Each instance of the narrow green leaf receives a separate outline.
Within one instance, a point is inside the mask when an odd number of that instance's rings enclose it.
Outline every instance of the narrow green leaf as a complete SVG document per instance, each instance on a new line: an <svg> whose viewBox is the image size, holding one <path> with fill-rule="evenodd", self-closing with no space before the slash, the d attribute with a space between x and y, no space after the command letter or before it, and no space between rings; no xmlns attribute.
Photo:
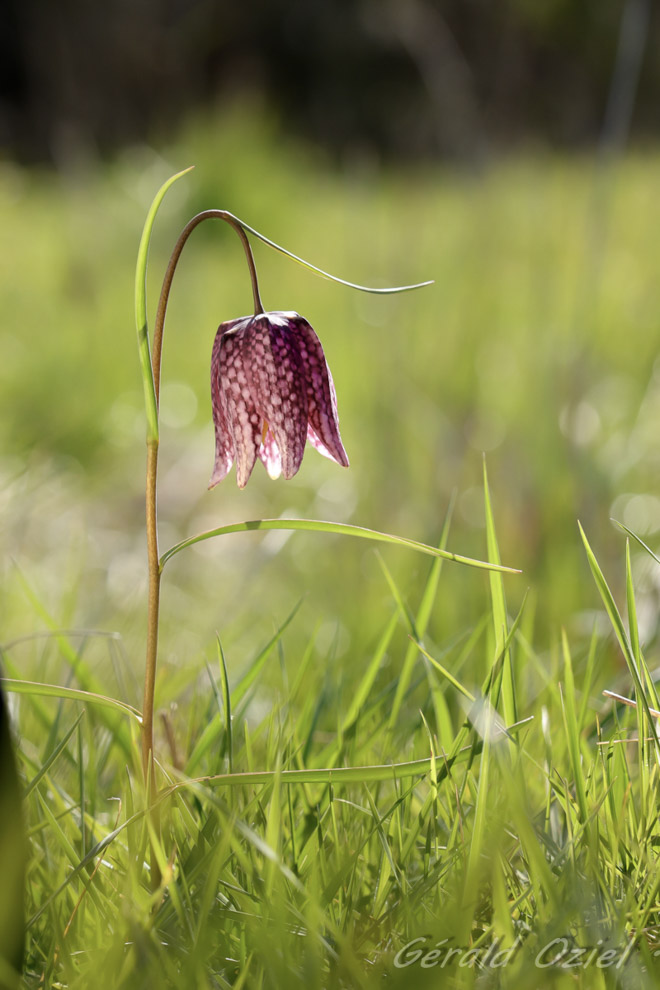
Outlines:
<svg viewBox="0 0 660 990"><path fill-rule="evenodd" d="M418 611L415 623L416 631L415 639L423 640L427 630L437 590L442 564L442 556L438 555L433 561L431 566ZM388 722L388 729L392 729L397 721L403 700L410 683L417 655L415 645L412 641L406 650ZM450 528L455 496L452 496L445 518L441 535L438 545L439 552L445 550Z"/></svg>
<svg viewBox="0 0 660 990"><path fill-rule="evenodd" d="M586 551L588 562L598 590L610 620L625 659L630 669L636 684L641 691L641 683L629 640L620 614L608 585L588 541L581 524L578 522L581 537Z"/></svg>
<svg viewBox="0 0 660 990"><path fill-rule="evenodd" d="M612 594L580 523L578 522L580 532L592 574L628 667L634 682L638 697L645 711L655 742L656 750L660 755L660 740L654 725L637 663L621 617Z"/></svg>
<svg viewBox="0 0 660 990"><path fill-rule="evenodd" d="M203 734L201 738L208 742L208 748L216 738L220 735L221 727L221 720L225 720L225 707L223 701L221 692L218 687L210 665L207 660L205 665L213 694L215 699L218 712L206 726ZM216 769L220 770L220 763L219 761L220 753L218 753L218 759L216 762ZM227 747L230 743L227 739ZM231 765L228 770L231 772ZM217 641L219 645L219 637Z"/></svg>
<svg viewBox="0 0 660 990"><path fill-rule="evenodd" d="M367 699L392 638L398 622L399 614L399 608L397 608L386 627L374 653L357 688L353 693L351 702L342 722L342 733L346 731L357 718Z"/></svg>
<svg viewBox="0 0 660 990"><path fill-rule="evenodd" d="M313 658L316 639L318 632L318 625L313 634L309 639L302 658L298 663L295 677L290 689L289 696L290 702L294 702L297 698L306 673Z"/></svg>
<svg viewBox="0 0 660 990"><path fill-rule="evenodd" d="M380 541L409 548L432 556L439 557L482 569L500 571L506 573L520 573L519 569L469 558L447 551L438 549L416 541L349 524L341 524L325 521L302 519L258 519L232 524L208 531L182 541L167 550L160 559L161 570L167 561L182 550L197 543L219 536L240 532L267 530L283 530L320 532L359 537L365 539Z"/></svg>
<svg viewBox="0 0 660 990"><path fill-rule="evenodd" d="M585 826L589 818L584 782L584 778L580 755L579 730L575 705L575 686L571 654L565 630L562 630L562 646L564 661L564 676L565 692L560 691L564 724L580 813L581 824Z"/></svg>
<svg viewBox="0 0 660 990"><path fill-rule="evenodd" d="M129 716L141 725L142 719L141 712L127 704L112 698L84 690L43 683L5 678L0 678L0 683L4 689L13 693L61 698L80 701L115 710Z"/></svg>
<svg viewBox="0 0 660 990"><path fill-rule="evenodd" d="M496 656L502 650L507 637L508 621L504 586L501 576L494 571L489 576L492 604ZM505 721L512 723L516 721L517 715L511 653L507 646L504 652L502 682L501 689L503 714ZM488 482L486 461L484 456L483 465L483 477L488 558L492 564L500 565L500 557Z"/></svg>
<svg viewBox="0 0 660 990"><path fill-rule="evenodd" d="M491 733L488 722L482 735L482 748L473 825L464 882L464 889L462 911L463 938L466 938L472 925L473 916L476 899L476 891L479 885L482 866L482 852L484 843L489 800L491 769ZM485 708L487 720L491 718L494 713L492 706L488 703Z"/></svg>
<svg viewBox="0 0 660 990"><path fill-rule="evenodd" d="M157 441L159 436L158 413L150 351L146 296L147 263L151 236L156 215L164 197L171 186L181 177L191 171L194 165L169 178L158 191L148 211L139 246L136 265L135 282L135 315L141 371L143 382L148 440Z"/></svg>
<svg viewBox="0 0 660 990"><path fill-rule="evenodd" d="M617 520L613 519L611 521L620 529L639 544L659 565L660 563L660 559L641 538L625 525Z"/></svg>
<svg viewBox="0 0 660 990"><path fill-rule="evenodd" d="M217 642L222 675L222 690L227 740L228 764L229 772L233 773L233 737L232 720L231 699L226 660L219 636Z"/></svg>
<svg viewBox="0 0 660 990"><path fill-rule="evenodd" d="M79 723L78 730L78 769L79 795L80 819L81 841L81 849L83 856L85 852L87 844L86 827L86 817L85 813L86 803L85 768L84 755L82 737L82 730Z"/></svg>
<svg viewBox="0 0 660 990"><path fill-rule="evenodd" d="M298 770L282 770L278 772L282 783L318 784L331 784L362 783L366 781L394 780L412 776L424 776L431 769L431 758L423 758L416 760L399 763L355 767L309 768ZM216 786L238 786L270 783L275 779L277 771L253 771L194 778L193 782ZM466 747L461 753L465 759L471 747ZM186 780L172 786L185 786Z"/></svg>
<svg viewBox="0 0 660 990"><path fill-rule="evenodd" d="M160 792L159 800L176 789L192 784L206 784L212 786L238 786L270 783L278 776L282 783L320 784L331 784L360 783L365 781L394 780L412 776L423 776L431 770L432 761L430 757L406 762L353 767L315 768L295 770L239 772L240 773L215 775L182 780ZM446 775L448 762L455 762L467 758L474 749L468 745L438 769L438 781ZM514 732L532 720L527 718L504 730L508 733Z"/></svg>
<svg viewBox="0 0 660 990"><path fill-rule="evenodd" d="M628 625L631 648L634 656L639 664L640 650L640 646L637 621L637 614L631 566L630 545L630 541L626 539L626 593L628 617Z"/></svg>
<svg viewBox="0 0 660 990"><path fill-rule="evenodd" d="M240 702L257 678L266 661L299 610L301 602L298 602L270 640L257 656L239 680L232 692L232 701L235 707Z"/></svg>
<svg viewBox="0 0 660 990"><path fill-rule="evenodd" d="M629 540L626 540L626 590L628 617L628 624L631 648L639 670L644 676L644 681L653 703L656 708L660 706L660 702L654 680L648 668L641 646L639 636L636 605L632 573L632 566Z"/></svg>
<svg viewBox="0 0 660 990"><path fill-rule="evenodd" d="M268 658L279 641L284 632L294 617L300 606L299 601L272 638L254 659L231 692L231 702L234 712L259 675ZM186 765L186 773L191 776L211 746L221 733L222 729L222 723L218 715L208 722L197 741Z"/></svg>
<svg viewBox="0 0 660 990"><path fill-rule="evenodd" d="M415 643L417 648L430 663L465 697L472 703L476 700L474 695L457 680L454 675L430 654L419 642Z"/></svg>
<svg viewBox="0 0 660 990"><path fill-rule="evenodd" d="M60 825L58 820L51 810L49 804L43 797L39 791L36 792L42 811L50 826L50 833L65 856L74 868L79 860L78 854L70 841L68 836Z"/></svg>
<svg viewBox="0 0 660 990"><path fill-rule="evenodd" d="M274 772L272 793L268 809L265 834L265 842L275 855L276 861L280 862L282 839L281 788L281 773L280 754L278 753L275 760L276 768ZM265 895L268 900L272 898L274 884L277 877L274 860L268 859L265 865Z"/></svg>
<svg viewBox="0 0 660 990"><path fill-rule="evenodd" d="M427 281L410 285L395 287L367 287L344 280L328 273L313 265L277 244L243 221L231 214L227 214L242 227L273 249L289 258L309 270L327 279L351 288L361 291L374 294L394 294L409 291L433 284L434 280Z"/></svg>
<svg viewBox="0 0 660 990"><path fill-rule="evenodd" d="M628 625L632 654L645 686L655 707L658 707L658 697L654 682L644 659L640 644L637 620L637 612L632 573L632 567L630 549L630 540L626 538L626 591L628 618ZM642 706L637 705L637 728L640 768L640 772L645 785L642 789L641 801L642 813L644 818L648 792L648 743L644 712ZM651 732L655 735L655 729L651 727ZM654 709L648 708L651 713Z"/></svg>
<svg viewBox="0 0 660 990"><path fill-rule="evenodd" d="M57 746L51 753L47 759L40 767L38 771L26 786L24 793L24 798L27 798L32 791L54 763L65 748L69 740L78 726L85 713L84 709L79 714L72 726Z"/></svg>
<svg viewBox="0 0 660 990"><path fill-rule="evenodd" d="M186 773L191 775L197 767L215 741L221 735L222 729L222 720L219 713L216 713L212 719L205 726L194 747L186 764Z"/></svg>
<svg viewBox="0 0 660 990"><path fill-rule="evenodd" d="M376 550L377 559L382 570L393 598L397 605L399 611L403 617L408 628L409 634L418 639L419 637L417 632L414 618L402 595L386 562L378 550Z"/></svg>
<svg viewBox="0 0 660 990"><path fill-rule="evenodd" d="M595 665L596 650L598 639L596 629L596 624L594 623L591 636L585 674L583 684L583 692L578 721L578 725L580 732L585 723L586 713L590 697Z"/></svg>

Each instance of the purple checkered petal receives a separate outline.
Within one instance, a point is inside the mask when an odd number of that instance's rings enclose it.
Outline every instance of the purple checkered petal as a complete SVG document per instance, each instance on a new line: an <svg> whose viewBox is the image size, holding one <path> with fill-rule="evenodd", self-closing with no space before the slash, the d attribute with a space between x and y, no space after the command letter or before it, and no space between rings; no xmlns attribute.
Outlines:
<svg viewBox="0 0 660 990"><path fill-rule="evenodd" d="M211 363L211 385L212 413L215 431L215 462L208 489L215 487L228 473L234 460L234 448L233 437L229 425L220 383L220 354L224 334L227 329L228 324L222 324L217 331L213 345Z"/></svg>
<svg viewBox="0 0 660 990"><path fill-rule="evenodd" d="M259 456L266 468L268 475L272 480L276 480L282 474L282 462L279 449L271 430L268 428L259 450Z"/></svg>
<svg viewBox="0 0 660 990"><path fill-rule="evenodd" d="M308 408L303 366L295 340L289 332L288 322L279 312L257 316L241 338L245 357L245 368L252 400L260 417L266 421L279 450L282 473L287 480L297 473L302 461L307 434Z"/></svg>
<svg viewBox="0 0 660 990"><path fill-rule="evenodd" d="M309 422L308 439L321 453L345 467L349 467L349 461L340 437L337 409L336 395L331 373L318 337L308 322L297 314L287 314L291 331L297 338L305 375L308 405L308 416Z"/></svg>
<svg viewBox="0 0 660 990"><path fill-rule="evenodd" d="M334 462L336 459L322 442L313 429L311 425L308 425L307 438L308 441L320 454Z"/></svg>
<svg viewBox="0 0 660 990"><path fill-rule="evenodd" d="M261 443L263 417L257 411L248 383L248 368L252 358L249 347L245 346L246 336L250 330L250 321L243 320L233 321L234 326L229 325L223 337L219 358L219 373L220 387L224 401L227 421L232 435L238 486L244 488L252 472Z"/></svg>

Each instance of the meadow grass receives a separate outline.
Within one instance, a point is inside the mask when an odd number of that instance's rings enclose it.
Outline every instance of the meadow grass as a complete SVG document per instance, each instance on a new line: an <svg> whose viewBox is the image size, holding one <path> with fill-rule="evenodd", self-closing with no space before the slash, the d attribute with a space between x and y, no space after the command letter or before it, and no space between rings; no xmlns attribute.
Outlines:
<svg viewBox="0 0 660 990"><path fill-rule="evenodd" d="M657 155L637 153L604 174L589 161L526 157L470 177L432 168L400 174L359 159L339 171L243 115L191 127L177 145L63 179L5 168L0 192L13 239L3 250L3 478L2 665L9 684L29 843L25 986L179 987L572 986L655 985L658 885L656 690L652 657L657 637L657 560L607 521L612 514L652 545L660 524L657 431L660 379L654 362L659 290L652 261L659 209L652 196ZM320 266L365 284L436 279L436 287L394 300L358 298L255 246L265 305L303 312L321 336L337 387L342 434L353 465L347 473L308 452L298 477L277 485L257 473L242 494L229 481L206 495L213 449L207 391L210 347L217 324L249 310L249 286L231 233L199 231L176 277L165 339L160 517L162 546L246 519L301 516L366 526L524 569L523 576L489 574L399 548L319 533L233 533L178 554L165 569L161 660L157 682L160 836L145 816L137 718L144 653L143 417L132 321L132 273L143 212L162 178L195 161L198 170L159 215L150 262L155 284L177 231L196 208L225 207ZM586 950L570 969L534 963L555 938ZM515 945L507 966L478 968L479 957ZM152 892L147 847L156 844L163 882ZM601 697L605 687L637 701L634 709ZM490 489L483 478L482 451L487 450Z"/></svg>

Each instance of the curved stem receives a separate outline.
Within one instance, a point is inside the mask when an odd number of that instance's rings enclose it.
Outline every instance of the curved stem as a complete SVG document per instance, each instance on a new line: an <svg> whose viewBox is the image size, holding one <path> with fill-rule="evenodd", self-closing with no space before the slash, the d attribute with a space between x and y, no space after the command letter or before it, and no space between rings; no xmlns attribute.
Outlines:
<svg viewBox="0 0 660 990"><path fill-rule="evenodd" d="M287 249L279 245L243 221L240 221L231 214L226 214L229 223L233 221L276 251L296 262L302 266L322 277L347 287L371 294L397 294L413 290L434 284L434 279L409 285L392 287L373 287L365 286L342 279L323 270L294 254Z"/></svg>
<svg viewBox="0 0 660 990"><path fill-rule="evenodd" d="M158 402L159 395L163 329L165 317L172 281L181 253L192 231L204 220L217 218L225 221L235 230L242 242L245 252L251 279L255 311L255 316L264 312L259 293L257 274L251 247L244 229L240 222L231 214L226 211L217 209L208 209L194 216L183 229L172 252L164 278L155 321L152 355L152 363L156 396Z"/></svg>
<svg viewBox="0 0 660 990"><path fill-rule="evenodd" d="M142 732L142 757L145 780L149 779L154 793L153 731L154 713L154 695L157 658L161 569L159 559L157 521L157 475L159 438L157 434L148 438L147 447L146 497L146 526L149 582L148 595L147 639ZM232 227L240 238L244 248L250 273L256 316L264 311L260 298L255 263L247 236L240 222L224 210L211 209L199 213L188 222L179 236L169 261L164 278L155 321L152 353L151 358L157 413L159 404L163 333L165 317L174 273L184 246L192 231L205 219L222 219Z"/></svg>
<svg viewBox="0 0 660 990"><path fill-rule="evenodd" d="M157 523L157 481L158 439L148 442L147 455L146 488L146 531L149 581L148 586L147 636L142 731L142 758L145 781L151 768L151 785L153 791L153 726L155 681L158 637L160 589L160 575Z"/></svg>

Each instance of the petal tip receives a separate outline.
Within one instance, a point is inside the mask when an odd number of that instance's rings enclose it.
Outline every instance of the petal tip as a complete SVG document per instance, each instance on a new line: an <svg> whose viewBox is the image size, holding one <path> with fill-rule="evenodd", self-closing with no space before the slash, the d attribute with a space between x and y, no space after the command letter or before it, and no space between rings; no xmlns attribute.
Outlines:
<svg viewBox="0 0 660 990"><path fill-rule="evenodd" d="M216 460L213 471L208 483L207 490L210 490L216 487L219 483L225 479L231 468L232 460Z"/></svg>

